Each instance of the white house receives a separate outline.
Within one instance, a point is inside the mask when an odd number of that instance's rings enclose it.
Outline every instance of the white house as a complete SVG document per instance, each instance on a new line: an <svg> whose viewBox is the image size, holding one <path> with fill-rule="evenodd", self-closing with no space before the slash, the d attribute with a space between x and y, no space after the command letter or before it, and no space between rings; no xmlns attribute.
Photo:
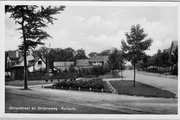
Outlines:
<svg viewBox="0 0 180 120"><path fill-rule="evenodd" d="M30 72L37 71L41 70L46 68L46 64L44 59L40 57L36 57L32 60L28 61L28 69Z"/></svg>
<svg viewBox="0 0 180 120"><path fill-rule="evenodd" d="M31 72L39 70L43 68L46 68L46 64L45 60L40 57L33 57L32 55L28 55L26 59L27 59L27 65L29 72ZM24 66L24 57L22 56L19 60L18 65L17 63L14 67Z"/></svg>

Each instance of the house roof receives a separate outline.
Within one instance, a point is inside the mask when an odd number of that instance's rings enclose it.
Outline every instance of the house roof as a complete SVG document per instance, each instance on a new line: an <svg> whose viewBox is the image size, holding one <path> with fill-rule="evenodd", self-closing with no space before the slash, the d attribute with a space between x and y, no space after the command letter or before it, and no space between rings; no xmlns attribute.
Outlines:
<svg viewBox="0 0 180 120"><path fill-rule="evenodd" d="M96 56L94 57L89 59L89 61L107 61L108 60L108 56Z"/></svg>
<svg viewBox="0 0 180 120"><path fill-rule="evenodd" d="M5 52L8 54L9 58L10 57L20 57L22 56L22 53L20 51L17 50L10 50ZM17 56L16 56L16 52L17 52L18 51L18 52Z"/></svg>
<svg viewBox="0 0 180 120"><path fill-rule="evenodd" d="M77 59L76 62L76 66L78 67L85 66L89 66L89 59Z"/></svg>
<svg viewBox="0 0 180 120"><path fill-rule="evenodd" d="M35 57L34 59L29 61L28 66L33 66L40 58L44 63L46 62L42 59L44 58L39 57Z"/></svg>
<svg viewBox="0 0 180 120"><path fill-rule="evenodd" d="M67 61L63 62L54 62L54 67L68 67L73 64L74 66L74 62L72 61Z"/></svg>
<svg viewBox="0 0 180 120"><path fill-rule="evenodd" d="M18 60L22 55L22 53L20 51L16 50L8 50L10 51L5 51L5 55L8 56L9 56L10 60L18 61ZM19 52L18 53L18 54L15 53Z"/></svg>

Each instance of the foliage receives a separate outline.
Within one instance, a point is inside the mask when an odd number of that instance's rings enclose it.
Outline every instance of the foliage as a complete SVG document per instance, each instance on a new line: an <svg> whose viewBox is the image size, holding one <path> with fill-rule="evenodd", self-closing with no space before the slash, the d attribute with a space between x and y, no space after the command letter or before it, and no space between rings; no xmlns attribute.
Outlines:
<svg viewBox="0 0 180 120"><path fill-rule="evenodd" d="M122 55L123 54L121 50L120 52L116 47L109 56L108 63L110 69L113 70L118 69L122 69L122 67L124 63Z"/></svg>
<svg viewBox="0 0 180 120"><path fill-rule="evenodd" d="M69 73L75 73L76 71L75 67L72 63L69 67L69 71L68 69Z"/></svg>
<svg viewBox="0 0 180 120"><path fill-rule="evenodd" d="M135 27L134 24L131 28L130 34L126 32L125 34L127 41L126 43L124 40L121 41L122 47L123 52L125 57L128 61L132 61L131 62L134 66L134 87L135 85L135 67L137 63L137 62L141 60L146 50L148 50L151 45L152 41L152 39L150 38L145 40L146 36L147 38L147 33L144 33L144 29L140 27L140 26L138 23Z"/></svg>
<svg viewBox="0 0 180 120"><path fill-rule="evenodd" d="M60 87L61 89L62 86L66 88L70 88L69 87L73 88L77 88L77 90L80 86L81 89L90 89L88 88L96 89L100 89L104 88L103 84L103 80L99 78L95 78L97 79L84 80L70 81L62 81L55 84L56 87Z"/></svg>
<svg viewBox="0 0 180 120"><path fill-rule="evenodd" d="M92 52L88 54L89 58L92 58L96 56L97 55L99 54L96 52Z"/></svg>
<svg viewBox="0 0 180 120"><path fill-rule="evenodd" d="M75 59L87 59L88 58L85 53L85 49L84 51L81 47L81 49L79 49L76 51L75 52Z"/></svg>
<svg viewBox="0 0 180 120"><path fill-rule="evenodd" d="M111 50L110 49L106 49L108 50L105 50L99 53L98 55L103 56L109 56L111 54Z"/></svg>

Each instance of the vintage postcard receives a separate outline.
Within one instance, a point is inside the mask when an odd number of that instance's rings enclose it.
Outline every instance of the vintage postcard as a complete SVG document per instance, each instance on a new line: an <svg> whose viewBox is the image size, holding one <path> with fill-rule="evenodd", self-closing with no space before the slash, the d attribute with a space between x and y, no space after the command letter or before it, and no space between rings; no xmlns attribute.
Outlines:
<svg viewBox="0 0 180 120"><path fill-rule="evenodd" d="M2 30L2 52L3 59L2 86L4 98L3 103L3 116L12 117L28 117L32 118L36 117L41 118L100 118L108 119L137 118L154 118L158 119L167 118L165 119L179 118L178 105L178 55L179 23L180 2L149 3L139 2L80 2L46 1L12 2L8 2L1 2Z"/></svg>

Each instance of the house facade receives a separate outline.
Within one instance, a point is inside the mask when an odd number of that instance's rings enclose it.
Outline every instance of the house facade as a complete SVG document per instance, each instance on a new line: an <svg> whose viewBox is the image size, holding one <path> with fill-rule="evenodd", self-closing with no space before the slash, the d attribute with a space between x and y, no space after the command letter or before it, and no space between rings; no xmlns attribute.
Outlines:
<svg viewBox="0 0 180 120"><path fill-rule="evenodd" d="M75 67L76 65L76 69L91 69L98 66L103 66L107 63L108 59L108 56L95 56L95 57L88 59L78 59L77 58L76 63Z"/></svg>
<svg viewBox="0 0 180 120"><path fill-rule="evenodd" d="M5 75L7 76L11 76L11 69L14 65L18 64L19 60L22 55L22 53L18 50L13 50L15 51L11 50L8 50L10 51L5 51Z"/></svg>

